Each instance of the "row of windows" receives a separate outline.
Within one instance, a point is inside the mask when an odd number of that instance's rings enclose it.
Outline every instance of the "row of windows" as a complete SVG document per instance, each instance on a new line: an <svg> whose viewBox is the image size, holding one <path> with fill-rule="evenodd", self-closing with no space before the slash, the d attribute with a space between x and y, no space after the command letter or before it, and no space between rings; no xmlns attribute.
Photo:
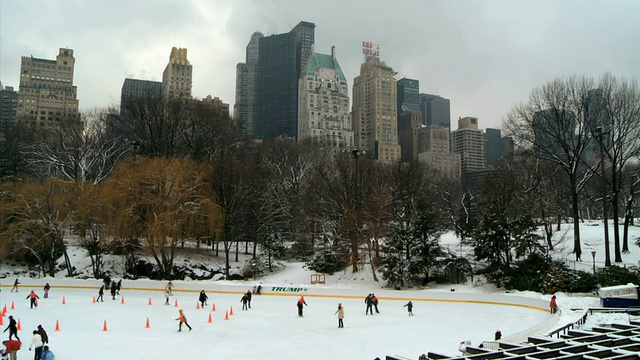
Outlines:
<svg viewBox="0 0 640 360"><path fill-rule="evenodd" d="M53 69L55 70L57 65L53 64L46 64L38 62L33 62L33 68ZM59 65L57 66L58 70L71 71L73 67L69 66L65 66ZM31 66L31 62L29 61L23 61L23 67L24 65L28 66Z"/></svg>

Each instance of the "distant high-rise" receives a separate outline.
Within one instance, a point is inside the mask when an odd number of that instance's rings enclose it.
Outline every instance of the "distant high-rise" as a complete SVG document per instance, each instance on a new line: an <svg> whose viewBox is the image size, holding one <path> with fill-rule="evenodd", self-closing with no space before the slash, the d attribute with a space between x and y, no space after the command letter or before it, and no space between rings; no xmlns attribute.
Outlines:
<svg viewBox="0 0 640 360"><path fill-rule="evenodd" d="M486 169L485 162L484 137L482 130L478 128L478 119L474 117L465 117L458 120L458 129L452 132L452 138L453 142L452 147L454 153L460 154L461 158L461 172L463 176L467 173L479 170Z"/></svg>
<svg viewBox="0 0 640 360"><path fill-rule="evenodd" d="M324 146L343 149L353 147L353 135L349 105L348 88L347 81L335 56L335 48L332 47L331 55L312 53L307 62L302 75L299 80L298 133L297 137L298 141L312 139Z"/></svg>
<svg viewBox="0 0 640 360"><path fill-rule="evenodd" d="M221 114L223 116L228 117L230 114L229 104L228 103L224 103L219 97L213 97L209 94L208 96L202 99L201 101L212 109L213 109L215 113Z"/></svg>
<svg viewBox="0 0 640 360"><path fill-rule="evenodd" d="M11 86L3 87L0 82L0 132L5 132L10 125L15 121L17 109L18 99L18 93Z"/></svg>
<svg viewBox="0 0 640 360"><path fill-rule="evenodd" d="M77 97L77 87L73 85L75 65L75 60L72 49L60 48L56 60L43 59L32 57L22 57L20 76L20 83L16 116L16 121L30 126L51 127L63 120L79 121L80 117L78 108L79 104Z"/></svg>
<svg viewBox="0 0 640 360"><path fill-rule="evenodd" d="M256 31L252 35L249 43L246 48L246 59L244 63L237 64L236 69L236 85L234 111L234 119L242 122L248 135L254 136L256 132L254 126L255 118L256 96L256 87L257 67L259 56L259 39L265 36L261 32Z"/></svg>
<svg viewBox="0 0 640 360"><path fill-rule="evenodd" d="M487 128L485 131L485 153L486 165L489 166L495 165L501 161L508 160L513 155L514 147L514 143L512 137L502 137L500 129Z"/></svg>
<svg viewBox="0 0 640 360"><path fill-rule="evenodd" d="M303 21L294 27L291 32L259 38L259 55L256 72L256 108L252 127L255 133L255 137L266 140L280 137L296 139L298 131L298 81L309 58L314 40L314 34L315 24Z"/></svg>
<svg viewBox="0 0 640 360"><path fill-rule="evenodd" d="M354 80L353 93L352 119L355 139L354 143L359 150L363 150L374 159L386 161L397 161L401 160L400 146L398 142L397 99L397 86L394 76L394 70L375 56L369 56L361 66L360 73Z"/></svg>
<svg viewBox="0 0 640 360"><path fill-rule="evenodd" d="M162 82L126 78L121 89L120 110L121 115L126 115L127 108L133 106L133 101L149 101L149 99L160 99L162 94Z"/></svg>
<svg viewBox="0 0 640 360"><path fill-rule="evenodd" d="M165 97L183 97L190 98L191 96L192 82L192 66L187 58L187 49L173 47L171 51L169 62L165 68L162 81L162 92Z"/></svg>
<svg viewBox="0 0 640 360"><path fill-rule="evenodd" d="M399 114L405 111L412 110L420 110L419 82L418 80L403 78L397 81L397 102L398 110Z"/></svg>
<svg viewBox="0 0 640 360"><path fill-rule="evenodd" d="M420 109L423 115L423 125L429 125L442 126L447 127L451 132L450 105L450 100L436 95L426 94L422 94L419 94L420 100Z"/></svg>
<svg viewBox="0 0 640 360"><path fill-rule="evenodd" d="M450 153L450 133L447 127L431 125L420 129L418 135L418 160L429 165L429 167L437 171L442 176L454 180L460 180L461 176L460 159L460 154Z"/></svg>

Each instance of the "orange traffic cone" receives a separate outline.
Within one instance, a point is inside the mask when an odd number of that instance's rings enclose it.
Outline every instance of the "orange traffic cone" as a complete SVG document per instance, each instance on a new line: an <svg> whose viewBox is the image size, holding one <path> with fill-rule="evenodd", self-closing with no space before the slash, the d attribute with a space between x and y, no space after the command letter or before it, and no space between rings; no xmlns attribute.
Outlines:
<svg viewBox="0 0 640 360"><path fill-rule="evenodd" d="M7 310L7 305L5 304L3 308L3 313L6 314Z"/></svg>
<svg viewBox="0 0 640 360"><path fill-rule="evenodd" d="M146 320L146 324L145 328L150 328L150 322L148 316Z"/></svg>
<svg viewBox="0 0 640 360"><path fill-rule="evenodd" d="M208 323L212 323L212 314L210 313L209 312Z"/></svg>
<svg viewBox="0 0 640 360"><path fill-rule="evenodd" d="M93 296L92 303L96 304L94 303L96 303L96 298L97 297Z"/></svg>
<svg viewBox="0 0 640 360"><path fill-rule="evenodd" d="M19 319L18 318L17 329L18 330L22 330L21 324L21 320Z"/></svg>
<svg viewBox="0 0 640 360"><path fill-rule="evenodd" d="M212 312L215 312L216 311L216 307L215 303L213 303L212 308Z"/></svg>
<svg viewBox="0 0 640 360"><path fill-rule="evenodd" d="M62 304L65 305L66 303L66 299L63 295Z"/></svg>
<svg viewBox="0 0 640 360"><path fill-rule="evenodd" d="M174 307L179 307L178 302L178 301L176 298Z"/></svg>
<svg viewBox="0 0 640 360"><path fill-rule="evenodd" d="M196 309L199 310L201 309L200 303L198 302L197 301Z"/></svg>
<svg viewBox="0 0 640 360"><path fill-rule="evenodd" d="M233 316L234 315L233 308L232 306L230 309L230 310L229 314Z"/></svg>
<svg viewBox="0 0 640 360"><path fill-rule="evenodd" d="M152 305L152 300L150 296L149 298L148 305Z"/></svg>
<svg viewBox="0 0 640 360"><path fill-rule="evenodd" d="M3 316L0 316L0 325L4 325L3 318Z"/></svg>
<svg viewBox="0 0 640 360"><path fill-rule="evenodd" d="M107 324L106 320L104 320L103 326L103 330L104 332L108 331Z"/></svg>
<svg viewBox="0 0 640 360"><path fill-rule="evenodd" d="M229 320L229 316L228 311L225 311L225 319L223 320Z"/></svg>
<svg viewBox="0 0 640 360"><path fill-rule="evenodd" d="M125 300L123 295L121 298L121 304L125 304Z"/></svg>
<svg viewBox="0 0 640 360"><path fill-rule="evenodd" d="M15 306L14 301L12 301L11 306L11 310L15 310Z"/></svg>
<svg viewBox="0 0 640 360"><path fill-rule="evenodd" d="M56 321L55 330L53 331L60 331L59 321L57 319Z"/></svg>

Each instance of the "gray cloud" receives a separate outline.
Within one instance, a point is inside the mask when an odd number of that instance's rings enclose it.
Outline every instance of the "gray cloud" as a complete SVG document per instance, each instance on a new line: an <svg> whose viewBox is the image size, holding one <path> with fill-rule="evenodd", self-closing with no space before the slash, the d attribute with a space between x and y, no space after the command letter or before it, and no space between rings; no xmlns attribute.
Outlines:
<svg viewBox="0 0 640 360"><path fill-rule="evenodd" d="M77 63L75 77L82 109L118 104L122 84L125 76L160 81L172 46L187 48L194 68L194 97L218 96L230 104L234 103L235 64L244 61L245 47L252 33L258 29L266 35L287 32L301 20L316 23L316 52L328 53L335 44L339 62L351 84L362 62L361 42L365 40L380 43L382 60L399 72L397 76L419 79L422 92L436 93L451 99L453 127L458 116L478 116L482 127L499 127L502 119L515 103L525 101L531 89L559 76L582 74L597 77L606 72L637 79L639 73L640 1L555 1L547 0L441 1L407 0L401 1L274 0L270 1L174 0L95 0L91 1L51 0L1 0L0 5L0 82L18 87L21 55L54 59L60 46L74 49Z"/></svg>

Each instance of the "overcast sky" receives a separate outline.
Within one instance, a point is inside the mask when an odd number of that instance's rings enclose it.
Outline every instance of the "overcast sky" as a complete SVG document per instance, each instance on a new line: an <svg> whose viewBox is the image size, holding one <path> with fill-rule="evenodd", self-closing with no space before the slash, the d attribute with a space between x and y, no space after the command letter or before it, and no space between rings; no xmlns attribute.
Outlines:
<svg viewBox="0 0 640 360"><path fill-rule="evenodd" d="M75 79L81 110L118 105L123 82L126 77L160 81L172 47L188 48L188 60L193 64L193 96L200 98L208 95L217 96L234 107L235 64L245 61L245 48L254 30L269 35L287 32L302 20L315 23L315 52L328 54L335 44L337 58L351 87L363 60L362 40L380 44L381 59L397 71L397 79L405 77L420 80L420 92L442 95L451 100L452 129L456 129L458 117L477 116L481 128L500 127L502 119L515 104L526 101L531 90L555 78L577 74L598 77L606 72L629 78L640 78L640 1L628 0L520 1L516 0L458 1L397 0L393 1L365 0L134 0L0 0L0 82L18 88L21 56L55 59L60 47L74 49L76 61Z"/></svg>

